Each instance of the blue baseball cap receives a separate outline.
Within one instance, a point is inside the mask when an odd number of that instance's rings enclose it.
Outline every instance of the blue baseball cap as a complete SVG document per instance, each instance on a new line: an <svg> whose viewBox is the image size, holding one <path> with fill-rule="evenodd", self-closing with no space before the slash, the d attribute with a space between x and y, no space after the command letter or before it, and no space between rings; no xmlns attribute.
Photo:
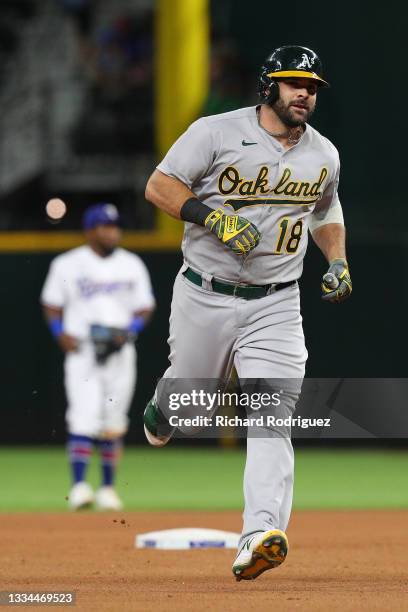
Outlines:
<svg viewBox="0 0 408 612"><path fill-rule="evenodd" d="M114 204L108 203L97 203L87 208L84 213L82 223L84 230L90 230L100 225L120 225L121 221L118 210Z"/></svg>

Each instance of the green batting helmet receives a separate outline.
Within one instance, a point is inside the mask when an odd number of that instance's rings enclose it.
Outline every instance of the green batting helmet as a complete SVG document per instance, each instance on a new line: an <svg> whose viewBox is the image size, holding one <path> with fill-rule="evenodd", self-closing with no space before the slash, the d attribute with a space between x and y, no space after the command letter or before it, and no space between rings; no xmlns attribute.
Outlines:
<svg viewBox="0 0 408 612"><path fill-rule="evenodd" d="M279 91L278 80L285 78L305 78L313 80L319 86L330 86L322 77L323 70L321 61L316 53L312 50L302 46L288 45L277 48L269 55L261 69L258 85L258 93L263 103L272 104L279 98Z"/></svg>

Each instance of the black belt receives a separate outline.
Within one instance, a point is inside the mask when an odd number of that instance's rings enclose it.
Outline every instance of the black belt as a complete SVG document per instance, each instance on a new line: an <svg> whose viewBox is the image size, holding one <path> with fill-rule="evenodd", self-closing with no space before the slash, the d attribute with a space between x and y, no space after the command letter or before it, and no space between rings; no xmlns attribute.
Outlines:
<svg viewBox="0 0 408 612"><path fill-rule="evenodd" d="M254 285L234 284L225 282L213 277L211 281L212 290L217 293L239 297L248 300L260 298L295 284L296 280L275 284L271 284L260 286ZM191 282L200 287L202 287L202 276L190 268L188 268L182 274Z"/></svg>

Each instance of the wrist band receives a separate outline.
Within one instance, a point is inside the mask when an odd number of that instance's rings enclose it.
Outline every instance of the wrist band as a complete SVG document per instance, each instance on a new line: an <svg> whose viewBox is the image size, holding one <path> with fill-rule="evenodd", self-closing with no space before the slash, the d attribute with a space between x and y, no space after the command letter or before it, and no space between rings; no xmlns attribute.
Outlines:
<svg viewBox="0 0 408 612"><path fill-rule="evenodd" d="M63 324L61 319L57 318L53 318L48 321L48 325L51 332L54 337L57 338L63 333Z"/></svg>
<svg viewBox="0 0 408 612"><path fill-rule="evenodd" d="M213 213L213 209L206 205L197 198L189 198L182 206L180 210L180 216L182 220L200 225L205 227L205 221L209 214Z"/></svg>
<svg viewBox="0 0 408 612"><path fill-rule="evenodd" d="M137 334L144 329L145 325L145 321L142 316L137 316L135 317L134 317L131 323L128 328L128 331L132 333Z"/></svg>

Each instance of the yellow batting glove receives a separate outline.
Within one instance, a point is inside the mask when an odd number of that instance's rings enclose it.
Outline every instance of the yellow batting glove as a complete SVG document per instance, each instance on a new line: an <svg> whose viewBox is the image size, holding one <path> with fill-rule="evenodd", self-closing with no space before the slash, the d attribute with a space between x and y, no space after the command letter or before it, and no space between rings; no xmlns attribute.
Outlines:
<svg viewBox="0 0 408 612"><path fill-rule="evenodd" d="M327 272L323 277L323 281L321 287L323 292L322 296L322 300L338 303L343 301L351 295L352 291L352 284L347 262L345 259L335 259L330 262L330 266Z"/></svg>
<svg viewBox="0 0 408 612"><path fill-rule="evenodd" d="M237 254L246 255L258 245L261 236L255 225L249 222L246 218L235 215L226 215L222 209L217 209L208 215L205 221L205 227L215 234L219 240Z"/></svg>

